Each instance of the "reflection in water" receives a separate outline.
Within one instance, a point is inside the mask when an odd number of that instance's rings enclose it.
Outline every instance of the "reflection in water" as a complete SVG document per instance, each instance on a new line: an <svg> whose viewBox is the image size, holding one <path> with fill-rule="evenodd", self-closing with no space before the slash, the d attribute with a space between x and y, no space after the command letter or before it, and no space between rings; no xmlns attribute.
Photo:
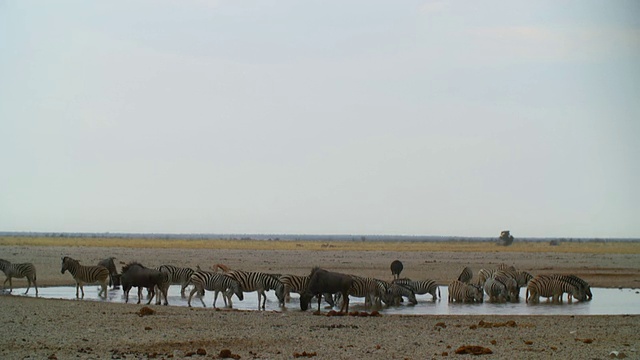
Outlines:
<svg viewBox="0 0 640 360"><path fill-rule="evenodd" d="M406 305L381 309L382 314L422 315L432 314L445 315L595 315L634 314L640 314L640 290L630 289L592 288L593 296L593 301L566 303L566 294L564 304L546 303L543 297L540 303L535 305L524 303L524 289L521 290L520 302L496 304L486 302L479 304L448 304L447 299L448 294L446 286L441 286L442 298L434 301L430 295L418 295L418 304L414 306ZM39 287L39 295L44 298L75 299L75 286L66 286L62 287ZM124 298L122 290L109 290L106 301L98 297L99 288L94 285L85 285L85 296L84 300L118 302L124 303ZM287 304L286 310L280 308L274 292L268 292L266 310L287 311L299 311L299 299L297 294L291 294L291 302ZM257 310L257 292L245 293L245 301L239 301L234 295L233 300L233 308L245 310ZM175 285L170 287L168 299L170 306L187 306L187 299L180 298L180 286ZM366 311L363 298L351 298L349 310ZM24 295L25 288L14 288L13 295L36 297L31 290L29 294ZM206 307L211 308L213 301L213 292L206 292L205 299ZM137 303L137 290L132 288L129 298L129 303L133 304ZM202 307L200 300L194 295L191 306ZM220 309L224 304L219 295L217 305ZM144 291L142 303L146 304L146 291ZM317 303L313 302L311 309L315 309Z"/></svg>

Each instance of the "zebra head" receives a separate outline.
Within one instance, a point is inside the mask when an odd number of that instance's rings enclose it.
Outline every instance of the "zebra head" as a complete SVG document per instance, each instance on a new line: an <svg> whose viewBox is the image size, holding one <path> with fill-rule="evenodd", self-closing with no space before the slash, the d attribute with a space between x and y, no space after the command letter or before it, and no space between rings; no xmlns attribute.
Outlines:
<svg viewBox="0 0 640 360"><path fill-rule="evenodd" d="M230 288L240 301L244 300L243 292L242 289L237 281L232 281L232 284Z"/></svg>
<svg viewBox="0 0 640 360"><path fill-rule="evenodd" d="M72 259L66 256L65 256L63 257L62 258L62 264L61 273L64 274L66 270L70 269L69 268L68 264Z"/></svg>

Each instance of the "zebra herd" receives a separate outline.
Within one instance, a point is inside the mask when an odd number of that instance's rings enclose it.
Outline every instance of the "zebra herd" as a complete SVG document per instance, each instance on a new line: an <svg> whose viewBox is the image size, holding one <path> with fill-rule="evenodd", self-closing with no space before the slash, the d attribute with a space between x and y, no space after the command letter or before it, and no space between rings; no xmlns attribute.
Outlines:
<svg viewBox="0 0 640 360"><path fill-rule="evenodd" d="M574 275L567 275L555 274L534 276L527 272L505 264L500 264L496 269L480 269L476 281L472 282L473 272L469 267L465 267L457 278L449 284L449 302L483 302L485 292L491 302L518 302L521 287L526 287L525 302L539 303L541 296L561 304L566 292L568 301L575 299L579 301L592 300L592 294L589 284L584 280Z"/></svg>
<svg viewBox="0 0 640 360"><path fill-rule="evenodd" d="M83 284L100 284L99 296L107 298L107 284L116 288L121 284L127 301L130 287L139 287L138 303L140 303L140 290L148 288L149 304L157 292L156 304L160 304L162 296L167 306L167 290L170 285L180 285L181 297L186 298L186 287L193 286L187 298L190 307L193 295L199 295L202 306L206 306L203 299L205 291L214 291L213 305L215 309L218 296L221 292L225 307L233 308L232 295L243 301L245 292L258 292L258 309L265 309L267 291L274 290L280 307L286 307L292 291L300 295L302 310L309 304L302 304L303 298L310 302L304 295L308 293L311 275L280 274L232 269L222 264L213 265L212 271L169 265L162 265L152 269L137 263L130 263L124 266L122 274L118 274L112 257L101 261L96 265L81 265L78 260L65 256L62 260L61 274L69 271L76 283L76 298L84 297ZM472 269L466 266L456 279L448 284L448 302L474 303L483 302L486 293L489 302L518 302L521 287L526 287L526 302L538 303L541 296L556 302L563 302L563 294L567 293L568 302L574 300L583 301L592 299L592 294L588 283L575 275L562 275L558 274L533 276L529 273L501 263L496 269L480 269L474 282ZM348 310L348 297L364 298L365 307L396 306L405 301L413 305L417 304L416 295L430 294L432 300L441 299L441 294L438 283L434 279L414 280L399 277L403 267L400 261L396 260L391 265L392 281L348 274L348 287L345 291L346 297L335 291L318 292L318 303L323 299L332 307L345 302ZM32 263L13 264L0 258L0 268L6 275L3 287L8 281L12 292L12 278L28 278L27 294L33 282L37 297L36 270ZM130 272L128 268L137 268L137 272Z"/></svg>

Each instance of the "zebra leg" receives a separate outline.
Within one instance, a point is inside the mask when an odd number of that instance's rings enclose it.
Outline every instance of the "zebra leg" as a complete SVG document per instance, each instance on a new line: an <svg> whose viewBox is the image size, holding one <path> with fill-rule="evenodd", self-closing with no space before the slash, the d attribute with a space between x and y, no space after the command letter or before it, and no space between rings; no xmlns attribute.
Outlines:
<svg viewBox="0 0 640 360"><path fill-rule="evenodd" d="M12 290L12 277L8 277L8 279L10 286L10 291L9 291L11 294Z"/></svg>
<svg viewBox="0 0 640 360"><path fill-rule="evenodd" d="M185 292L186 286L187 288L188 283L184 283L182 284L181 285L181 298L185 298L186 297Z"/></svg>
<svg viewBox="0 0 640 360"><path fill-rule="evenodd" d="M223 298L226 296L228 299L228 308L232 308L232 301L233 291L229 289L226 293L224 291L223 294ZM226 308L227 304L225 301L225 306Z"/></svg>
<svg viewBox="0 0 640 360"><path fill-rule="evenodd" d="M195 286L190 293L188 299L188 307L192 307L191 302L191 300L193 296L195 293L196 291L197 293L197 289Z"/></svg>

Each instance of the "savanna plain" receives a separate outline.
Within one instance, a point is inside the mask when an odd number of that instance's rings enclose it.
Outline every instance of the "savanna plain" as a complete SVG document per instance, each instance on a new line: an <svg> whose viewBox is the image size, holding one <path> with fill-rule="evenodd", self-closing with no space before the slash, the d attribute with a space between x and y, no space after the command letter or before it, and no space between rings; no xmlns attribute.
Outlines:
<svg viewBox="0 0 640 360"><path fill-rule="evenodd" d="M68 300L36 298L32 289L29 296L3 293L0 297L0 357L4 359L103 359L192 358L286 359L299 358L335 359L431 359L476 357L455 351L482 349L490 353L479 356L490 359L545 359L557 357L575 359L640 358L640 315L600 315L590 316L556 315L523 316L505 315L389 315L382 309L379 316L330 316L325 308L319 315L290 306L286 309L259 311L203 308L197 300L193 308L90 300ZM482 268L495 268L502 262L535 275L557 273L578 275L593 287L640 288L640 242L563 242L553 247L547 242L516 242L508 247L472 242L360 242L286 241L87 238L0 237L0 257L13 263L30 262L36 266L38 287L69 285L69 292L75 293L71 274L61 274L61 256L70 256L89 266L113 255L119 268L133 260L150 267L168 264L185 267L208 269L219 262L233 269L300 275L307 275L314 265L334 271L391 280L390 263L397 258L405 265L401 276L416 279L432 279L445 286L467 266L475 272ZM27 280L13 278L13 287L26 288ZM452 306L445 297L438 306ZM521 292L521 306L532 306L524 304L524 288ZM604 300L594 296L593 302Z"/></svg>

